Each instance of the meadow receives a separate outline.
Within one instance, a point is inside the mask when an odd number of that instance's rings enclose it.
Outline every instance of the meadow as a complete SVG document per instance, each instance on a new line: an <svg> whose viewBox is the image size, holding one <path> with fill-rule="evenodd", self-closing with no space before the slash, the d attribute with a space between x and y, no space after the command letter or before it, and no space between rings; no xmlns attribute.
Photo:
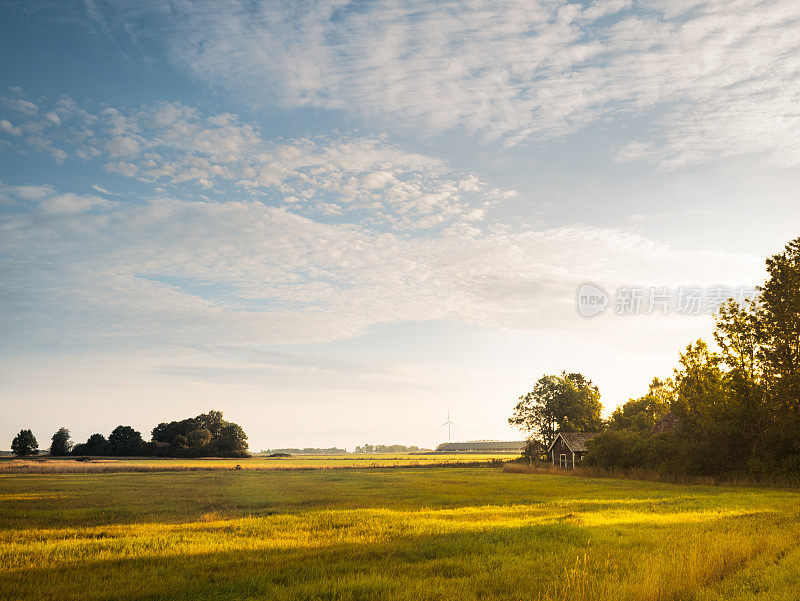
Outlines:
<svg viewBox="0 0 800 601"><path fill-rule="evenodd" d="M190 459L160 458L117 458L95 457L82 462L70 457L62 458L42 457L23 459L7 457L0 458L0 473L87 473L106 472L110 473L129 472L230 470L238 467L244 470L290 470L392 467L424 467L460 465L480 465L512 459L514 455L504 454L471 453L447 454L392 453L378 454L350 454L337 455L297 455L289 457L268 457L258 456L242 459L212 458Z"/></svg>
<svg viewBox="0 0 800 601"><path fill-rule="evenodd" d="M59 473L0 473L0 599L162 600L173 599L398 599L668 600L795 600L800 589L800 494L792 490L690 485L544 474L511 473L489 466L412 467L398 466L343 469L176 469L171 471Z"/></svg>

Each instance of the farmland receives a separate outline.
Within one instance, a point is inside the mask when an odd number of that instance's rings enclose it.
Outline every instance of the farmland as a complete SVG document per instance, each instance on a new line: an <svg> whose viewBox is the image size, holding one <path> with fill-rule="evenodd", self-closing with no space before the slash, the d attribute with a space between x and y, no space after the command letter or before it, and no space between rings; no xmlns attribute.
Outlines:
<svg viewBox="0 0 800 601"><path fill-rule="evenodd" d="M90 473L101 472L110 473L129 472L230 470L239 467L243 470L275 470L340 469L351 468L447 466L459 464L489 464L496 460L508 460L515 456L507 454L462 453L458 454L433 454L388 453L382 454L304 455L286 457L255 457L244 459L223 459L115 458L98 457L83 461L68 458L0 459L0 473Z"/></svg>
<svg viewBox="0 0 800 601"><path fill-rule="evenodd" d="M0 599L579 599L695 599L707 601L795 599L800 582L800 494L786 490L672 484L566 476L507 473L496 467L359 467L348 469L203 469L178 461L175 470L30 473L0 473Z"/></svg>

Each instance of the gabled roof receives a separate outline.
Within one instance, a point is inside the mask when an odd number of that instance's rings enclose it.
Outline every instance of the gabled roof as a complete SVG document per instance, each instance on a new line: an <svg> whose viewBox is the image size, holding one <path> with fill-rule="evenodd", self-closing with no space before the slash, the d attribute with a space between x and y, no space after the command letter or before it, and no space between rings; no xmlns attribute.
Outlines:
<svg viewBox="0 0 800 601"><path fill-rule="evenodd" d="M555 437L553 441L547 449L548 453L560 437L572 452L582 452L587 450L585 444L587 441L592 439L597 436L600 432L559 432Z"/></svg>

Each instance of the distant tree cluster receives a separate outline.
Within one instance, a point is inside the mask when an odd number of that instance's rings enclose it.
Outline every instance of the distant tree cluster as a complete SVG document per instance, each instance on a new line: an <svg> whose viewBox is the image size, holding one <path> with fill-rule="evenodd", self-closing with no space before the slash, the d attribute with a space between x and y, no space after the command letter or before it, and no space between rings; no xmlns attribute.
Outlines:
<svg viewBox="0 0 800 601"><path fill-rule="evenodd" d="M106 437L98 433L92 434L85 443L72 444L69 429L61 428L53 435L49 452L53 456L79 455L84 456L163 456L186 457L244 457L248 455L247 436L239 424L225 421L221 412L212 410L196 417L174 422L161 423L152 430L150 442L144 441L140 432L127 425L118 426ZM18 456L30 456L38 453L38 443L31 430L21 430L12 443L12 453Z"/></svg>
<svg viewBox="0 0 800 601"><path fill-rule="evenodd" d="M292 455L296 454L309 455L325 455L344 454L348 451L345 449L335 447L327 448L308 448L290 448L268 449L262 449L261 454L266 455L275 454Z"/></svg>
<svg viewBox="0 0 800 601"><path fill-rule="evenodd" d="M380 444L376 445L368 444L363 444L365 445L355 447L355 453L369 454L376 453L374 454L383 453L403 453L414 452L424 450L419 447L414 445L409 446L396 444L394 445L386 445Z"/></svg>
<svg viewBox="0 0 800 601"><path fill-rule="evenodd" d="M241 426L235 423L224 421L222 412L212 410L193 418L158 424L152 431L152 440L156 446L157 454L186 457L239 457L246 456L248 447L247 436Z"/></svg>
<svg viewBox="0 0 800 601"><path fill-rule="evenodd" d="M654 380L645 396L627 402L612 415L607 432L587 443L586 463L611 468L643 467L665 472L720 475L739 474L755 477L800 475L800 242L799 238L787 244L783 252L766 259L767 279L755 298L741 304L729 299L715 315L714 350L701 340L689 345L679 357L679 366L669 380ZM655 426L656 422L670 424L666 427Z"/></svg>

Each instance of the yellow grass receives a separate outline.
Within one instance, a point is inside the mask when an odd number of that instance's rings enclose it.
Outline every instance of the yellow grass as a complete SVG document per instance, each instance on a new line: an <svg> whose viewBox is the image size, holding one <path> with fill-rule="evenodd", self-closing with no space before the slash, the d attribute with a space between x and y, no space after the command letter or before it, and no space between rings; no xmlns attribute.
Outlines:
<svg viewBox="0 0 800 601"><path fill-rule="evenodd" d="M0 473L71 473L172 471L187 470L231 470L238 466L245 470L335 469L350 468L400 467L423 467L468 464L487 464L512 459L516 455L502 454L349 454L340 456L320 455L301 455L284 458L257 457L238 459L219 459L213 458L191 459L157 458L92 458L87 461L78 461L73 458L55 458L47 457L27 459L0 459Z"/></svg>
<svg viewBox="0 0 800 601"><path fill-rule="evenodd" d="M506 473L494 468L450 467L424 469L280 470L0 475L0 599L390 599L394 600L537 599L544 601L656 600L748 598L756 581L763 600L788 599L800 562L800 496L796 492L709 486L689 486L620 480Z"/></svg>

